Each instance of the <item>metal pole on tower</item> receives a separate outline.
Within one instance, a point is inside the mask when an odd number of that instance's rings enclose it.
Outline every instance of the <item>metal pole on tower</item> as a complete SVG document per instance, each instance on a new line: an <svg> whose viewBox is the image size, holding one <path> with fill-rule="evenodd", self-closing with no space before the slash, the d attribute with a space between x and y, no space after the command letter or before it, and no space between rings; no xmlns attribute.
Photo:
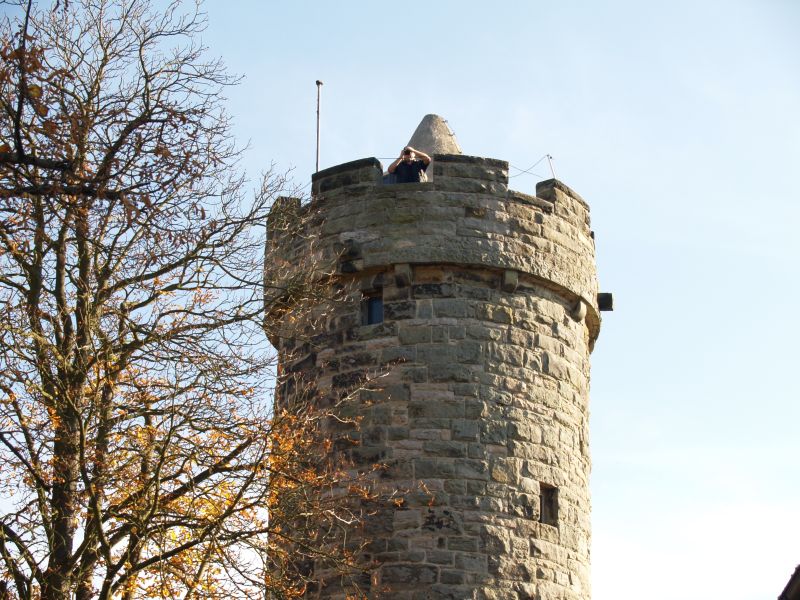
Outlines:
<svg viewBox="0 0 800 600"><path fill-rule="evenodd" d="M316 79L317 91L317 106L316 133L316 172L320 171L319 170L320 146L320 101L322 81Z"/></svg>
<svg viewBox="0 0 800 600"><path fill-rule="evenodd" d="M553 179L557 179L555 172L553 167L552 160L553 157L549 154L546 155Z"/></svg>

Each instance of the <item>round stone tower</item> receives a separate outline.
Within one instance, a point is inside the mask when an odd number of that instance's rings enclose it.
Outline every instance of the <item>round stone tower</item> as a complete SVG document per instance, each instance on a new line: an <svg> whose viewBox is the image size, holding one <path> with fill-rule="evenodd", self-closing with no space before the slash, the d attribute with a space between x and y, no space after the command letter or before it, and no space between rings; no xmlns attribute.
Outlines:
<svg viewBox="0 0 800 600"><path fill-rule="evenodd" d="M374 565L372 576L361 583L364 597L400 600L446 599L494 599L589 600L590 523L588 422L589 358L600 325L593 239L587 203L559 180L538 183L535 196L509 190L507 161L454 154L436 154L431 183L383 185L381 163L373 158L354 161L318 172L313 177L312 202L302 207L296 199L283 199L278 205L307 218L303 236L273 237L287 254L313 253L332 260L346 299L328 307L317 336L279 341L285 369L305 370L331 398L372 376L367 388L340 409L358 417L358 427L345 433L358 444L346 447L356 467L381 463L380 485L402 490L402 500L376 512L350 537L362 541L364 563ZM342 588L332 584L314 592L313 598L344 598Z"/></svg>

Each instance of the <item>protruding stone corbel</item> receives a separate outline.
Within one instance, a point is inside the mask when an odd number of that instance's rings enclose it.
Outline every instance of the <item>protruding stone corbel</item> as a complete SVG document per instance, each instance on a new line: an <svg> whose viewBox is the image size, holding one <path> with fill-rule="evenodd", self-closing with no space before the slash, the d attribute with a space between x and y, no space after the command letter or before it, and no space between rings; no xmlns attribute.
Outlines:
<svg viewBox="0 0 800 600"><path fill-rule="evenodd" d="M586 316L587 312L587 308L586 304L583 300L579 299L572 309L571 314L574 319L579 322L582 322Z"/></svg>
<svg viewBox="0 0 800 600"><path fill-rule="evenodd" d="M513 270L506 270L503 272L502 283L502 287L503 291L508 292L513 292L517 289L519 282L519 276L517 271Z"/></svg>
<svg viewBox="0 0 800 600"><path fill-rule="evenodd" d="M394 276L397 287L404 287L409 286L413 278L413 273L410 264L406 263L400 263L394 265Z"/></svg>
<svg viewBox="0 0 800 600"><path fill-rule="evenodd" d="M357 259L361 257L361 246L355 239L346 239L335 244L334 248L342 262Z"/></svg>

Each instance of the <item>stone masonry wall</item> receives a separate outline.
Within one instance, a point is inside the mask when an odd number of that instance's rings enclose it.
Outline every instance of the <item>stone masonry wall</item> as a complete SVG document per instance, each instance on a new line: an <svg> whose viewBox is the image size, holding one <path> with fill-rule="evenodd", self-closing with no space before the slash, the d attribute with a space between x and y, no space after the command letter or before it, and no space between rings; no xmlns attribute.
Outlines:
<svg viewBox="0 0 800 600"><path fill-rule="evenodd" d="M366 375L383 375L341 410L362 419L358 427L331 423L329 433L358 465L384 464L378 485L404 490L402 502L377 512L351 539L366 541L363 562L377 566L370 581L361 583L364 597L402 600L445 599L498 599L589 600L590 523L588 425L589 353L599 330L593 245L586 203L559 181L544 182L533 197L507 190L507 163L491 159L436 155L434 184L380 185L381 165L371 158L319 172L313 181L315 201L301 210L310 215L305 236L280 241L287 256L312 251L337 263L341 281L349 291L346 301L336 306L323 330L310 339L276 339L281 353L314 372L319 388L336 397ZM364 297L380 297L383 302L383 323L364 324ZM342 588L332 577L308 597L345 600Z"/></svg>

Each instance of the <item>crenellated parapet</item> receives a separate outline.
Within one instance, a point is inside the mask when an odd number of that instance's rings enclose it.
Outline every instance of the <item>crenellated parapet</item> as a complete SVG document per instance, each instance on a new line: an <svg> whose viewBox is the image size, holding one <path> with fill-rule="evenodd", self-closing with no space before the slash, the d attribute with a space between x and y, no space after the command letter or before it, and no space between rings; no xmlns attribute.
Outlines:
<svg viewBox="0 0 800 600"><path fill-rule="evenodd" d="M289 247L313 240L316 250L331 260L340 257L345 246L351 249L341 261L340 269L351 272L397 264L419 264L446 263L516 272L518 278L542 282L560 292L571 302L584 305L591 341L598 337L599 325L593 232L590 228L589 207L580 196L560 181L553 179L538 183L535 196L508 189L508 163L502 160L461 155L435 155L432 165L433 182L412 184L382 184L382 165L375 157L352 161L316 173L312 178L312 202L297 210L297 215L307 220L303 239L283 240Z"/></svg>

